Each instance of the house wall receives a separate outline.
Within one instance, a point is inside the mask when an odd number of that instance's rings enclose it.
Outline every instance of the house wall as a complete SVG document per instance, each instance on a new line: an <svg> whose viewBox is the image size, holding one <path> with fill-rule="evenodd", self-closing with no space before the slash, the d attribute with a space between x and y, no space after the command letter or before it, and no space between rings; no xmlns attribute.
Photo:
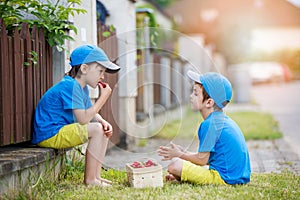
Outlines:
<svg viewBox="0 0 300 200"><path fill-rule="evenodd" d="M199 34L197 35L182 35L179 39L179 56L183 59L187 61L193 69L194 71L203 72L204 60L204 53L205 55L204 48L204 36Z"/></svg>
<svg viewBox="0 0 300 200"><path fill-rule="evenodd" d="M106 24L112 24L117 30L118 45L119 55L117 63L122 67L119 73L119 81L118 85L119 91L119 102L120 108L119 113L120 121L119 125L121 130L121 137L125 139L120 141L129 144L128 149L133 145L129 145L135 143L136 133L137 135L136 126L136 107L137 85L137 77L136 54L136 24L135 5L132 1L116 0L113 1L109 0L102 0L103 5L106 7L110 14L110 16L106 18Z"/></svg>
<svg viewBox="0 0 300 200"><path fill-rule="evenodd" d="M158 22L159 27L166 29L172 29L172 23L168 17L160 12L156 11L155 12L155 17L157 24ZM144 5L148 5L150 3L148 2L143 0L139 0L136 4L136 8L137 7Z"/></svg>
<svg viewBox="0 0 300 200"><path fill-rule="evenodd" d="M67 51L65 51L65 56L64 54L65 60L65 67L64 71L66 72L70 70L69 60L71 52L77 47L84 44L90 44L97 45L97 32L96 11L96 1L80 1L82 2L80 6L77 5L76 8L86 9L84 10L88 11L84 14L76 15L72 17L71 15L68 21L72 22L77 29L77 35L74 31L70 31L70 36L74 37L74 41L66 41L65 44ZM98 97L98 89L95 89L89 88L90 94L91 99Z"/></svg>
<svg viewBox="0 0 300 200"><path fill-rule="evenodd" d="M96 1L82 1L81 5L75 7L78 8L83 9L87 11L87 13L73 16L70 16L69 20L77 29L77 34L73 31L69 31L69 35L74 38L74 41L66 41L65 44L67 51L65 52L66 56L65 67L65 72L69 71L70 67L69 62L69 58L72 51L77 47L84 44L90 44L97 45L97 34L96 13Z"/></svg>

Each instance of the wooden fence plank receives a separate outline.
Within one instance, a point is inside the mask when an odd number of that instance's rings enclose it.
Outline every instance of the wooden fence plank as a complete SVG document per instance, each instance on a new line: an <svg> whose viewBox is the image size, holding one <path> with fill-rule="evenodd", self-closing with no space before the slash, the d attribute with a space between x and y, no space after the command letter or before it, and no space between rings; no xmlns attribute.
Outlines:
<svg viewBox="0 0 300 200"><path fill-rule="evenodd" d="M40 78L39 67L37 66L38 67L34 67L33 80L32 84L34 95L34 107L36 107L40 98L41 98L40 87ZM39 64L40 62L39 49L38 40L39 42L38 35L38 29L34 26L32 30L32 50L36 52L38 56Z"/></svg>
<svg viewBox="0 0 300 200"><path fill-rule="evenodd" d="M14 143L15 139L15 135L16 129L14 125L14 105L13 107L14 101L14 92L13 84L14 86L13 78L14 80L13 61L13 53L14 55L13 48L13 38L10 36L8 36L8 62L7 69L9 73L8 76L8 98L6 101L6 105L8 106L9 110L9 116L8 118L10 127L7 133L3 133L10 135L10 143Z"/></svg>
<svg viewBox="0 0 300 200"><path fill-rule="evenodd" d="M40 90L41 96L45 93L46 89L46 70L47 66L45 64L45 55L46 57L45 49L43 44L45 43L44 37L44 33L43 29L39 29L39 52L40 50L39 59L40 63L38 68L40 69L40 73L41 77L40 82L41 86Z"/></svg>
<svg viewBox="0 0 300 200"><path fill-rule="evenodd" d="M153 88L154 92L154 104L161 104L161 88L162 86L160 78L160 70L161 66L160 62L161 56L158 54L154 54L154 71L153 69L154 84Z"/></svg>
<svg viewBox="0 0 300 200"><path fill-rule="evenodd" d="M26 141L26 139L25 139L27 134L26 131L27 124L26 119L26 98L25 76L24 67L25 58L24 54L26 53L24 52L25 46L24 41L20 36L20 65L19 67L21 71L21 87L17 89L21 91L17 93L20 95L19 101L20 100L21 100L20 105L21 103L21 109L19 112L21 113L22 121L22 129L20 133L16 133L19 134L20 134L20 140L17 141Z"/></svg>
<svg viewBox="0 0 300 200"><path fill-rule="evenodd" d="M5 25L2 19L0 19L0 29L1 33L0 44L1 48L0 49L0 66L1 86L0 84L1 90L1 115L0 122L1 126L0 145L3 144L5 145L10 143L11 136L10 135L11 126L10 121L11 123L10 117L11 115L10 104L8 104L10 101L9 78L9 69L8 64L9 66L8 60L9 62L8 45L8 39Z"/></svg>
<svg viewBox="0 0 300 200"><path fill-rule="evenodd" d="M24 43L24 60L28 62L30 66L24 67L25 81L25 92L26 100L25 104L26 122L26 128L25 132L28 133L32 133L33 129L32 128L33 113L34 109L33 92L33 68L34 66L32 62L29 62L29 58L33 58L30 54L31 50L32 52L31 44L30 31L29 33L28 24L24 23L21 30L20 37L23 39ZM25 140L30 140L31 138L29 134L24 134Z"/></svg>
<svg viewBox="0 0 300 200"><path fill-rule="evenodd" d="M16 128L15 133L15 140L19 141L23 138L21 138L22 126L22 112L21 114L22 106L22 102L21 104L22 98L21 90L22 86L22 74L20 64L21 66L20 60L21 58L20 53L21 55L20 44L20 38L18 28L17 26L14 31L13 40L13 58L14 84L14 90L13 88L14 96L14 127Z"/></svg>
<svg viewBox="0 0 300 200"><path fill-rule="evenodd" d="M53 84L53 64L52 59L53 61L52 52L52 47L50 47L50 46L47 42L43 43L46 45L46 64L47 74L46 72L47 77L46 86L46 90L48 90Z"/></svg>

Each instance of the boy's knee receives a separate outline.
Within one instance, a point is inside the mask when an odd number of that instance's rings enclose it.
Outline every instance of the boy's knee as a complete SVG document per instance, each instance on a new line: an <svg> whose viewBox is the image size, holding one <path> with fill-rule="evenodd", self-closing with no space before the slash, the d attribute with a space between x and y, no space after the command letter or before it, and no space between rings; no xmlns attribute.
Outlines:
<svg viewBox="0 0 300 200"><path fill-rule="evenodd" d="M174 158L170 161L172 162L168 165L168 172L172 174L179 174L177 173L181 172L182 164L182 160L179 158Z"/></svg>
<svg viewBox="0 0 300 200"><path fill-rule="evenodd" d="M103 131L103 127L102 124L97 122L92 122L94 123L90 123L88 126L88 131L92 133L93 134L98 134L103 133L104 129Z"/></svg>
<svg viewBox="0 0 300 200"><path fill-rule="evenodd" d="M174 172L176 167L175 166L173 163L170 163L168 166L168 172L172 174L174 173L172 172Z"/></svg>
<svg viewBox="0 0 300 200"><path fill-rule="evenodd" d="M102 131L103 131L103 127L101 123L97 122L92 123L95 124L97 130Z"/></svg>

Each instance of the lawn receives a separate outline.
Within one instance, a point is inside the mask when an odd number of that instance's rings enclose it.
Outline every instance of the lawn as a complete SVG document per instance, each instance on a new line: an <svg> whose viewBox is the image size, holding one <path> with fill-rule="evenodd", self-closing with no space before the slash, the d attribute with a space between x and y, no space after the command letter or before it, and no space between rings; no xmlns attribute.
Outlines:
<svg viewBox="0 0 300 200"><path fill-rule="evenodd" d="M272 115L268 113L255 112L253 111L250 112L230 112L226 114L234 120L240 127L244 135L246 140L253 140L274 139L281 138L282 134L279 130L278 122L274 119ZM173 121L167 124L161 129L160 129L158 133L152 134L156 137L161 138L172 138L177 137L186 138L190 138L194 137L197 132L199 125L202 121L202 118L199 112L194 112L187 108L187 113L183 120L179 120Z"/></svg>
<svg viewBox="0 0 300 200"><path fill-rule="evenodd" d="M189 184L185 183L181 184L169 183L164 182L163 188L149 188L139 189L131 188L127 180L126 172L112 169L106 171L102 169L102 177L112 180L115 184L111 187L106 188L94 187L87 187L82 183L84 172L84 161L68 161L60 174L58 180L52 180L45 174L38 183L34 183L18 193L7 194L0 199L82 199L134 199L138 200L143 199L248 199L299 199L300 193L300 176L288 171L281 173L262 174L252 173L250 183L246 185L228 186L205 186ZM233 113L226 113L237 122L243 131L247 140L256 139L274 139L282 136L278 129L278 125L271 115L266 113L250 112L237 112ZM188 138L194 137L201 121L200 114L188 110L186 118L181 121L175 121L166 125L155 137L170 138L177 136Z"/></svg>
<svg viewBox="0 0 300 200"><path fill-rule="evenodd" d="M82 184L84 167L82 163L76 163L76 166L68 166L61 174L59 180L55 181L42 181L33 188L26 188L18 195L7 197L7 199L47 199L51 200L58 199L66 199L70 200L74 199L119 199L134 199L138 200L147 199L211 199L265 199L299 199L300 193L300 177L290 172L286 172L279 174L252 174L250 183L246 185L228 186L202 186L189 184L185 183L181 184L171 183L164 183L163 188L151 188L137 189L129 187L127 180L126 173L123 171L110 170L102 172L102 176L114 181L116 183L111 187L107 188L95 187L87 187ZM70 171L70 167L73 169Z"/></svg>

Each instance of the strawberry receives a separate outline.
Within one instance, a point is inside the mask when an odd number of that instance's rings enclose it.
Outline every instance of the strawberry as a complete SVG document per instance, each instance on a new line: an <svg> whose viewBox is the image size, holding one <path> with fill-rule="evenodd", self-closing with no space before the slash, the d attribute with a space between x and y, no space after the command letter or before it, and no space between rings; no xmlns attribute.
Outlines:
<svg viewBox="0 0 300 200"><path fill-rule="evenodd" d="M98 84L99 84L104 88L106 88L106 83L99 81Z"/></svg>
<svg viewBox="0 0 300 200"><path fill-rule="evenodd" d="M151 160L148 160L144 163L142 163L138 161L133 162L130 166L134 168L141 168L148 167L157 166L157 163Z"/></svg>
<svg viewBox="0 0 300 200"><path fill-rule="evenodd" d="M146 167L156 166L157 164L151 160L148 160L145 164Z"/></svg>
<svg viewBox="0 0 300 200"><path fill-rule="evenodd" d="M143 164L137 161L136 161L134 162L130 165L130 166L134 168L143 168L144 166L145 165L141 165Z"/></svg>

